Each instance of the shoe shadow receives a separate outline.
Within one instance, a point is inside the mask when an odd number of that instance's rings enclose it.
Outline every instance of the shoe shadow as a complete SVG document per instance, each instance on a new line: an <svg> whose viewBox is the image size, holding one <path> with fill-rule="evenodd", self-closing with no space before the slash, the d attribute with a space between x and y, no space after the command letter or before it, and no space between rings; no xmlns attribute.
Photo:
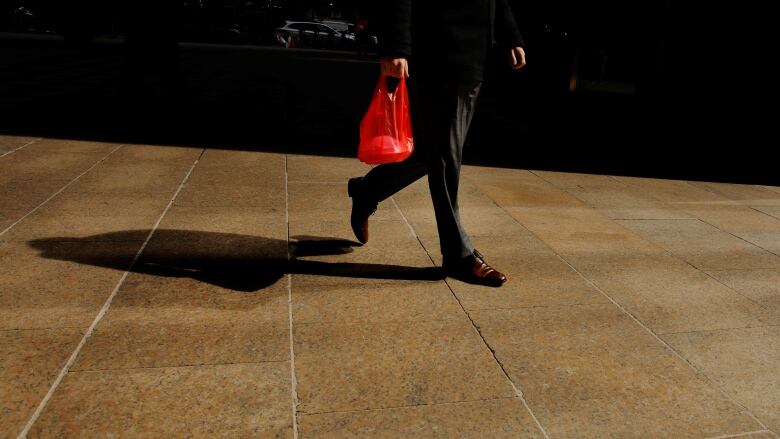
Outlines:
<svg viewBox="0 0 780 439"><path fill-rule="evenodd" d="M30 241L29 245L39 251L40 257L164 277L186 277L227 289L245 292L255 292L274 284L287 274L306 274L336 277L432 281L443 279L442 273L435 267L413 267L372 263L332 262L302 259L307 257L344 255L352 252L359 243L343 239L308 236L297 236L291 239L289 246L286 240L246 235L198 231L158 229L133 265L132 261L151 230L132 230L108 233L79 238L55 237L43 238ZM77 244L79 251L73 251L73 244Z"/></svg>

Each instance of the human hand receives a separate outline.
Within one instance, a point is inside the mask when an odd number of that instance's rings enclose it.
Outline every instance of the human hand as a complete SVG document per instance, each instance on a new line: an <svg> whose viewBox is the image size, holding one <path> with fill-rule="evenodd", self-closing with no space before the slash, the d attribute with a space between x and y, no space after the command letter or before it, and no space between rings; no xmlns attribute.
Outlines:
<svg viewBox="0 0 780 439"><path fill-rule="evenodd" d="M513 70L518 70L522 68L526 65L526 58L524 49L521 47L515 47L510 50L509 59L511 65Z"/></svg>
<svg viewBox="0 0 780 439"><path fill-rule="evenodd" d="M397 78L409 78L409 72L408 63L406 58L380 58L381 73L387 76Z"/></svg>

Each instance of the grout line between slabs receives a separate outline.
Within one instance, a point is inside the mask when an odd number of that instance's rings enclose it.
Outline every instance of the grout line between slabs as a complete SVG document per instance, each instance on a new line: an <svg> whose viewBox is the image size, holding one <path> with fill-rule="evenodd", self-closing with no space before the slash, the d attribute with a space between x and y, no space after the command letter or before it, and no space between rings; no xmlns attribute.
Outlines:
<svg viewBox="0 0 780 439"><path fill-rule="evenodd" d="M289 337L290 341L290 358L291 380L291 397L293 429L293 438L298 439L299 435L298 418L298 407L300 403L298 398L297 385L297 379L295 371L294 334L292 292L292 273L288 269L287 278L288 304ZM285 160L284 164L285 168L285 218L287 234L287 263L289 268L291 263L290 240L289 193L288 154L285 154Z"/></svg>

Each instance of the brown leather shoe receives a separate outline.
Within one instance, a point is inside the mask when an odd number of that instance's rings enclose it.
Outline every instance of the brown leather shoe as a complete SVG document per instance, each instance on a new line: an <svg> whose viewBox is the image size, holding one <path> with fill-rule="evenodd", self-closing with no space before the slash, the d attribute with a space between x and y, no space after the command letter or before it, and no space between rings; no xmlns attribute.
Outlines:
<svg viewBox="0 0 780 439"><path fill-rule="evenodd" d="M453 263L445 262L443 267L446 274L451 277L469 283L497 287L503 285L507 280L506 276L493 268L485 262L483 256L475 249L473 254Z"/></svg>
<svg viewBox="0 0 780 439"><path fill-rule="evenodd" d="M367 243L368 239L368 222L369 218L377 209L379 203L373 202L363 195L360 189L361 177L353 178L348 181L348 194L352 199L351 222L351 226L354 233L359 242L363 244Z"/></svg>

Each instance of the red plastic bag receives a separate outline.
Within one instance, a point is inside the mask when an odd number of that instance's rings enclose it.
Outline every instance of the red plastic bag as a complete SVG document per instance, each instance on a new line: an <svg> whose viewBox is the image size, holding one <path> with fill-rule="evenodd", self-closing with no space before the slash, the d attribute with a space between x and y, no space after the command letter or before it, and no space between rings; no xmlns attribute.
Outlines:
<svg viewBox="0 0 780 439"><path fill-rule="evenodd" d="M364 163L373 164L393 163L402 161L409 157L413 150L413 140L408 93L405 79L400 79L396 90L390 94L387 83L387 76L383 74L379 79L370 105L360 124L360 144L358 150L358 159Z"/></svg>

